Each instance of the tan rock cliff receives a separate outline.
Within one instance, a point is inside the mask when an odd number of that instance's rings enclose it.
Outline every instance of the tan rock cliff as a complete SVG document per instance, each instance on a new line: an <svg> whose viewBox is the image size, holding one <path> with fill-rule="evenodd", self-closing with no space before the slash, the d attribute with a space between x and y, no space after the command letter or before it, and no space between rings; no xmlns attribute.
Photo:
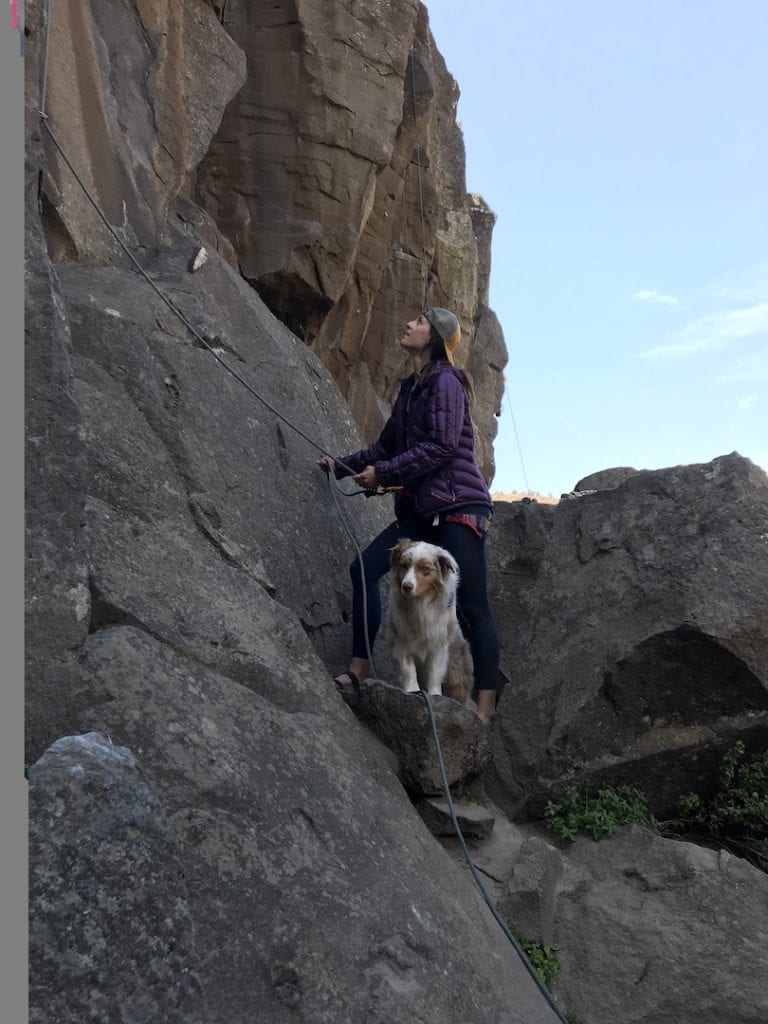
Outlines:
<svg viewBox="0 0 768 1024"><path fill-rule="evenodd" d="M336 378L367 438L375 436L388 414L405 365L396 342L399 326L425 305L445 305L456 310L465 335L456 360L473 374L476 390L475 416L480 436L478 458L489 479L493 472L492 445L503 387L501 371L507 359L502 332L486 303L493 215L481 199L466 192L463 137L455 116L459 93L429 32L426 8L413 0L386 5L386 18L377 0L357 4L285 2L263 6L229 0L222 23L247 56L247 81L230 104L197 176L197 198L235 248L239 268L277 316L314 349Z"/></svg>

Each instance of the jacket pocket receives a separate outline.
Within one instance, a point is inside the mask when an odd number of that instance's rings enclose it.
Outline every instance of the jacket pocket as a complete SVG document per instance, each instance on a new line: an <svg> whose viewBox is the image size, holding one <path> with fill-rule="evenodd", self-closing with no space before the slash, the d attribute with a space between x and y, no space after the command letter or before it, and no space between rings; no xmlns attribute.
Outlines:
<svg viewBox="0 0 768 1024"><path fill-rule="evenodd" d="M429 492L431 496L447 504L455 504L456 498L449 472L441 469L429 483Z"/></svg>

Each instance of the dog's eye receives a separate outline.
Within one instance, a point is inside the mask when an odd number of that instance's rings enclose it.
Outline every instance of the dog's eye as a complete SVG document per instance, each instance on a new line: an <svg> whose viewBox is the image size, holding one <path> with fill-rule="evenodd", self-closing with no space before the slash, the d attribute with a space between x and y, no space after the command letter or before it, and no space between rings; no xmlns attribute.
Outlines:
<svg viewBox="0 0 768 1024"><path fill-rule="evenodd" d="M432 574L434 571L434 566L430 563L426 562L418 563L417 569L419 573L426 576Z"/></svg>

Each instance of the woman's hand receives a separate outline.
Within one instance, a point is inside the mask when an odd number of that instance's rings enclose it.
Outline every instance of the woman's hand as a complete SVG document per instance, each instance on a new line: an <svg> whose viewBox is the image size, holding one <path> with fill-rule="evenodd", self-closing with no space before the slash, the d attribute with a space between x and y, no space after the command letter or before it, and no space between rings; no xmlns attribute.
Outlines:
<svg viewBox="0 0 768 1024"><path fill-rule="evenodd" d="M364 468L360 473L354 476L354 481L367 490L373 490L377 488L378 484L375 468L372 464Z"/></svg>
<svg viewBox="0 0 768 1024"><path fill-rule="evenodd" d="M323 472L327 474L335 472L335 461L327 456L317 460L317 465Z"/></svg>

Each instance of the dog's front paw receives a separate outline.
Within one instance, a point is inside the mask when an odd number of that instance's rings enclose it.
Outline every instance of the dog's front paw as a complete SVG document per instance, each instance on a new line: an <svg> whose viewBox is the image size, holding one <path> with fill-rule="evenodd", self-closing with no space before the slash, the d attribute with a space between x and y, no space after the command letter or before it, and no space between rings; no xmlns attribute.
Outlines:
<svg viewBox="0 0 768 1024"><path fill-rule="evenodd" d="M442 696L442 687L438 685L439 686L433 686L428 688L428 692L429 696Z"/></svg>
<svg viewBox="0 0 768 1024"><path fill-rule="evenodd" d="M414 682L408 681L403 684L403 693L418 693L420 688L419 687L418 682Z"/></svg>

